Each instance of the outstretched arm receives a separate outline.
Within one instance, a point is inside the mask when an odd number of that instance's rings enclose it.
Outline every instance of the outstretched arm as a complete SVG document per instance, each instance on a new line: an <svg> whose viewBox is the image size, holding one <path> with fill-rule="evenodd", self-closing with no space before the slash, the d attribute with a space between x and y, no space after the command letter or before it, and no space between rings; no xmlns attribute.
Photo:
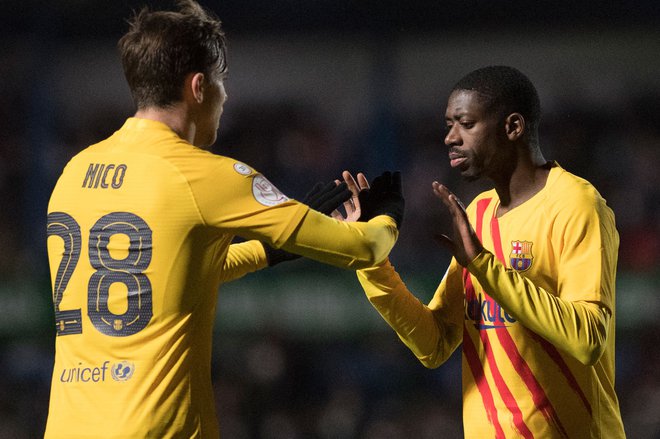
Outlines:
<svg viewBox="0 0 660 439"><path fill-rule="evenodd" d="M423 304L407 287L390 263L386 262L377 267L357 271L358 278L370 303L393 329L404 344L408 347L425 367L434 368L445 362L462 342L463 332L463 286L460 266L453 260L429 305Z"/></svg>
<svg viewBox="0 0 660 439"><path fill-rule="evenodd" d="M352 194L345 183L337 182L324 184L319 182L307 193L302 202L311 208L324 214L332 216L334 218L341 218L341 214L336 209L343 203L348 203ZM263 244L268 266L273 266L283 262L298 259L301 255L289 252L280 248L275 248L267 244Z"/></svg>
<svg viewBox="0 0 660 439"><path fill-rule="evenodd" d="M310 210L294 232L281 248L287 251L325 263L343 268L357 269L370 267L382 262L387 256L398 238L398 231L395 220L386 215L380 215L367 222L357 222L351 223L340 221Z"/></svg>
<svg viewBox="0 0 660 439"><path fill-rule="evenodd" d="M358 269L373 266L384 261L396 241L403 217L404 207L400 173L387 171L374 179L370 188L359 192L360 214L359 221L355 222L339 221L333 218L321 217L313 211L309 211L297 229L282 248L286 250L312 259L346 268ZM329 221L342 227L331 226Z"/></svg>
<svg viewBox="0 0 660 439"><path fill-rule="evenodd" d="M360 270L356 273L370 303L397 334L402 341L426 367L434 368L446 361L462 341L462 311L463 307L462 282L460 270L454 261L437 290L434 298L429 305L423 304L407 287L388 260L376 267ZM344 171L342 175L344 181L353 194L349 203L345 204L346 220L356 221L362 216L361 202L365 197L360 197L360 192L371 189L364 173L357 173L357 180L349 171Z"/></svg>

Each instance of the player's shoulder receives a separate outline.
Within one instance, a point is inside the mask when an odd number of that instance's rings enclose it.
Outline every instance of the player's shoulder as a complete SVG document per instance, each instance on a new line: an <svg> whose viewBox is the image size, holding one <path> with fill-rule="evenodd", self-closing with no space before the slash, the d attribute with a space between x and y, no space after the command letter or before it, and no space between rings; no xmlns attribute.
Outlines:
<svg viewBox="0 0 660 439"><path fill-rule="evenodd" d="M106 138L83 149L70 159L64 170L76 170L81 166L86 169L89 164L111 160L122 162L133 162L137 167L148 168L152 175L162 173L171 175L176 174L187 181L211 179L216 181L220 178L241 177L248 177L259 173L256 170L239 160L197 147L179 136L168 126L160 122L146 119L129 118L122 127Z"/></svg>
<svg viewBox="0 0 660 439"><path fill-rule="evenodd" d="M593 184L585 178L576 175L556 164L551 170L548 180L547 186L549 198L559 200L563 205L586 206L604 203L604 199Z"/></svg>
<svg viewBox="0 0 660 439"><path fill-rule="evenodd" d="M207 175L215 178L221 175L227 178L250 178L258 174L257 170L245 163L234 158L198 148L192 146L192 149L185 154L175 153L163 158L168 161L184 175L193 175L197 177L201 177Z"/></svg>
<svg viewBox="0 0 660 439"><path fill-rule="evenodd" d="M545 209L547 217L562 217L567 219L574 218L583 218L587 221L591 221L596 217L610 222L614 222L614 215L612 210L594 185L586 179L578 176L556 165L551 172L547 185Z"/></svg>

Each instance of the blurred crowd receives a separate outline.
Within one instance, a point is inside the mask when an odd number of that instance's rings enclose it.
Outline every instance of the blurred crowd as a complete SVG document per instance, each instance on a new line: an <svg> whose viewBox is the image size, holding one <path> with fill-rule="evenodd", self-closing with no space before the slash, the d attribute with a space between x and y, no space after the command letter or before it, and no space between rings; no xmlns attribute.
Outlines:
<svg viewBox="0 0 660 439"><path fill-rule="evenodd" d="M219 323L214 350L214 383L222 431L227 438L354 438L377 439L461 437L460 356L455 354L447 364L434 371L425 370L386 327L355 336L306 338L276 331L262 332L237 330ZM627 297L644 297L634 290L660 284L660 91L632 88L629 94L615 105L592 107L577 100L562 102L545 112L541 127L541 143L547 158L556 160L565 168L593 182L615 212L621 239L617 299L631 311L620 317L617 338L617 386L628 436L639 439L660 437L660 374L656 366L660 358L655 339L660 326L654 317L660 309L658 299L631 304ZM417 114L394 113L366 120L352 131L337 133L319 108L294 102L274 102L255 105L230 105L214 151L242 160L258 169L288 196L300 199L315 182L336 179L344 169L363 171L372 177L390 165L402 170L407 211L400 240L391 257L405 279L421 279L421 285L438 283L448 261L448 255L434 244L431 234L448 229L447 219L430 192L431 181L443 181L467 202L484 186L464 184L449 168L443 142L444 108ZM80 149L112 133L131 112L129 108L91 108L84 126L59 121L55 111L47 139L27 128L39 125L29 120L34 100L18 92L10 79L0 83L0 229L0 298L22 293L25 301L13 300L1 312L5 321L12 321L14 312L38 313L32 325L19 329L0 323L0 438L36 438L42 434L46 415L54 335L49 305L49 274L45 259L45 219L47 196L65 162ZM423 293L429 299L433 287ZM384 138L388 148L379 147ZM296 276L295 268L285 274Z"/></svg>

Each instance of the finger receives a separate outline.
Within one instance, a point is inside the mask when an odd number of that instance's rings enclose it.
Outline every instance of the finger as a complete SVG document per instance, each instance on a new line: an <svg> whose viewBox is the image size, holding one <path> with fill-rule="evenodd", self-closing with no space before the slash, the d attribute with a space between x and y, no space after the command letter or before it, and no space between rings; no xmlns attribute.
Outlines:
<svg viewBox="0 0 660 439"><path fill-rule="evenodd" d="M369 184L367 178L364 173L358 173L357 176L357 180L360 190L367 189L369 189Z"/></svg>
<svg viewBox="0 0 660 439"><path fill-rule="evenodd" d="M336 186L334 182L330 182L324 186L319 193L309 200L309 206L325 214L329 214L352 196L351 192L347 189L347 185L343 182Z"/></svg>
<svg viewBox="0 0 660 439"><path fill-rule="evenodd" d="M347 201L344 205L347 215L346 219L350 221L357 221L361 214L361 205L359 196L360 192L369 189L369 185L364 173L360 172L357 175L357 183L349 171L343 171L342 176L349 189L353 194L350 200Z"/></svg>
<svg viewBox="0 0 660 439"><path fill-rule="evenodd" d="M447 187L441 184L436 181L435 180L432 184L433 191L436 196L442 200L445 205L451 209L453 203L450 201L449 197L451 193Z"/></svg>
<svg viewBox="0 0 660 439"><path fill-rule="evenodd" d="M466 208L464 204L461 201L455 194L451 194L450 196L450 200L454 201L459 209L465 213L466 215Z"/></svg>
<svg viewBox="0 0 660 439"><path fill-rule="evenodd" d="M434 192L443 202L447 206L452 217L455 225L458 226L460 235L465 239L470 233L471 228L465 207L461 201L443 185L433 181L433 186Z"/></svg>
<svg viewBox="0 0 660 439"><path fill-rule="evenodd" d="M334 182L328 182L322 186L320 190L311 197L310 204L317 208L331 198L336 194L337 190L341 186L336 186Z"/></svg>
<svg viewBox="0 0 660 439"><path fill-rule="evenodd" d="M382 192L385 187L388 187L386 186L387 178L387 172L384 172L384 173L374 178L370 185L370 189L374 191L375 192Z"/></svg>
<svg viewBox="0 0 660 439"><path fill-rule="evenodd" d="M348 188L353 194L356 198L359 193L361 188L359 184L360 176L361 174L364 177L360 172L358 175L358 181L357 183L352 174L348 171L342 171L342 177Z"/></svg>
<svg viewBox="0 0 660 439"><path fill-rule="evenodd" d="M341 205L352 198L352 194L344 182L339 185L333 187L335 188L328 192L327 196L323 202L323 213L328 214L335 210Z"/></svg>
<svg viewBox="0 0 660 439"><path fill-rule="evenodd" d="M337 210L333 210L335 211L331 212L330 216L335 219L340 221L344 221L345 219L342 214Z"/></svg>
<svg viewBox="0 0 660 439"><path fill-rule="evenodd" d="M308 204L308 201L314 197L319 194L319 193L322 189L324 185L322 182L317 182L312 188L305 196L302 201L306 204Z"/></svg>
<svg viewBox="0 0 660 439"><path fill-rule="evenodd" d="M392 191L393 181L393 176L392 172L388 171L387 170L384 174L384 186L387 192L391 192Z"/></svg>
<svg viewBox="0 0 660 439"><path fill-rule="evenodd" d="M450 208L455 208L465 213L466 210L465 207L458 197L454 194L445 186L437 182L432 183L434 193Z"/></svg>
<svg viewBox="0 0 660 439"><path fill-rule="evenodd" d="M347 215L348 216L355 212L356 208L355 204L353 200L353 196L343 203L343 205Z"/></svg>
<svg viewBox="0 0 660 439"><path fill-rule="evenodd" d="M344 207L348 213L350 211L355 211L356 208L359 208L359 197L358 195L351 192L351 195L349 199L344 202Z"/></svg>

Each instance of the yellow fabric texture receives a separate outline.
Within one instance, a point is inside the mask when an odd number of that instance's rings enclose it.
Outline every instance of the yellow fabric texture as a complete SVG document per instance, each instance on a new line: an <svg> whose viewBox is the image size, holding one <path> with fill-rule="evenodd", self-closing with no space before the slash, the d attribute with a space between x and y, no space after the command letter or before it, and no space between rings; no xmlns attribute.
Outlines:
<svg viewBox="0 0 660 439"><path fill-rule="evenodd" d="M267 266L263 245L258 240L345 268L369 267L385 259L396 240L397 232L393 219L383 216L353 226L331 219L282 194L259 173L243 163L196 148L159 122L130 117L121 129L107 139L82 151L67 164L52 193L48 213L48 249L58 332L46 438L217 438L219 432L211 383L211 339L219 284ZM236 235L248 240L239 244L231 244Z"/></svg>
<svg viewBox="0 0 660 439"><path fill-rule="evenodd" d="M463 415L464 431L467 438L539 437L546 438L625 438L614 386L615 276L619 240L612 212L592 185L556 165L551 170L545 187L527 202L496 219L497 195L493 190L480 194L467 208L469 220L480 236L485 250L464 269L453 259L434 296L427 306L412 295L389 262L374 268L358 271L358 278L372 304L425 366L436 367L446 361L455 349L462 344L463 382Z"/></svg>

